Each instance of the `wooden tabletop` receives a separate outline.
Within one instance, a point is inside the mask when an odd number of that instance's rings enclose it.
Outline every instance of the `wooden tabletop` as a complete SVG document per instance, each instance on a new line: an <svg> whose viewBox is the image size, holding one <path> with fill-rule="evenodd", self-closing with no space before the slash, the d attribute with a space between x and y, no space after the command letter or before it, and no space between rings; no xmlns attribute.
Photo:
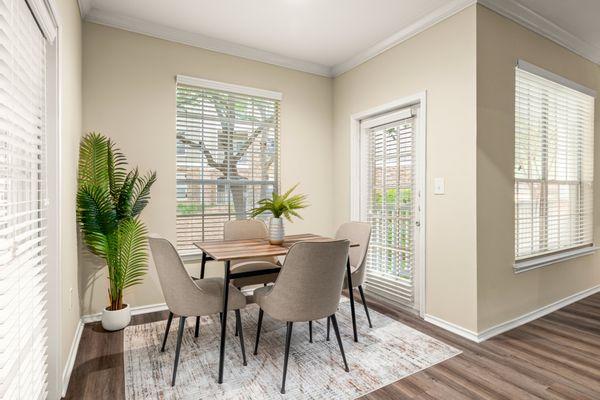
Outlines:
<svg viewBox="0 0 600 400"><path fill-rule="evenodd" d="M248 258L253 257L278 256L286 255L290 247L294 244L301 241L330 241L335 239L312 234L285 235L283 245L271 245L267 239L227 240L200 242L195 242L194 245L216 261L222 261ZM351 243L350 247L356 247L359 243Z"/></svg>

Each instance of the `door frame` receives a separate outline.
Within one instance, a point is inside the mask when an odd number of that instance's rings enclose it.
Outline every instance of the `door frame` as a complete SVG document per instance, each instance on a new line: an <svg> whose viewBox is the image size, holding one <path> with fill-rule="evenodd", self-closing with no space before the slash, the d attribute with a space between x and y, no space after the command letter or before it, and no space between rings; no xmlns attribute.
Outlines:
<svg viewBox="0 0 600 400"><path fill-rule="evenodd" d="M361 166L363 162L360 143L361 135L361 121L399 110L408 107L418 105L419 110L416 122L416 172L417 180L415 184L418 191L417 201L419 226L418 231L418 247L416 251L415 280L417 280L418 300L418 312L421 317L425 316L426 304L426 204L427 193L426 158L427 91L422 91L415 94L394 100L387 103L350 115L350 132L351 136L350 145L350 188L351 220L360 220L361 175Z"/></svg>

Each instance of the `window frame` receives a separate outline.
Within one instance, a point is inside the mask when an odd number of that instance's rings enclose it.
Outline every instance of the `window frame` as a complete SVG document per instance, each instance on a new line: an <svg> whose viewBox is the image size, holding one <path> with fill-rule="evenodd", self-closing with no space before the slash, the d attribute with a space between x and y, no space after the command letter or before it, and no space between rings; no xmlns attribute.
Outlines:
<svg viewBox="0 0 600 400"><path fill-rule="evenodd" d="M516 168L517 158L515 153L513 172L514 183L513 187L514 209L514 242L515 250L513 267L515 274L546 266L594 253L599 248L595 246L593 233L591 243L575 244L569 247L545 251L517 258L517 216L516 212L517 202L516 196L518 182L539 182L541 186L546 188L543 204L548 204L548 192L547 188L552 182L579 187L578 193L582 192L581 188L587 182L579 175L577 180L549 180L547 168L542 168L540 179L520 178L516 176ZM596 92L591 89L527 62L523 60L518 60L515 69L515 104L514 108L515 120L518 116L516 98L518 69L592 97L596 99ZM577 162L579 171L584 163L582 156ZM590 218L593 225L594 202L592 197L592 214ZM591 112L592 124L595 124L595 110ZM594 164L594 152L592 148L592 164ZM547 212L543 218L547 221L549 217ZM513 134L517 135L517 129L515 125ZM595 133L594 127L591 134L594 139ZM592 194L593 190L594 177L592 181ZM591 143L594 149L595 143ZM516 145L513 149L516 153Z"/></svg>
<svg viewBox="0 0 600 400"><path fill-rule="evenodd" d="M275 140L276 144L275 153L275 161L273 182L273 189L277 194L280 190L281 182L281 106L283 98L283 94L279 92L240 85L216 81L200 78L182 75L176 75L176 94L180 85L197 87L201 89L206 89L230 93L235 95L239 95L259 98L276 101L277 103L277 120L275 134ZM201 259L201 251L196 249L186 250L178 249L182 258L186 262L194 262ZM181 180L176 178L176 185ZM176 202L178 190L176 186ZM176 168L179 163L176 159ZM176 100L176 111L178 105ZM224 185L228 187L227 181ZM176 210L176 219L178 214ZM229 201L231 207L231 199Z"/></svg>

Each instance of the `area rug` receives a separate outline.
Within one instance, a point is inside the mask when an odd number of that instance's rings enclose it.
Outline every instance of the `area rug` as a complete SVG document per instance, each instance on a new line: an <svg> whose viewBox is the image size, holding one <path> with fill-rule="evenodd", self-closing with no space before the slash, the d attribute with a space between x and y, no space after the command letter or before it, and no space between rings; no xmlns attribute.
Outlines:
<svg viewBox="0 0 600 400"><path fill-rule="evenodd" d="M370 309L373 328L369 328L362 306L357 304L357 322L359 329L359 343L353 342L350 308L347 299L340 306L337 316L350 371L345 372L333 330L330 341L326 341L326 320L315 321L313 325L313 343L309 343L308 323L294 323L285 395L280 394L286 324L264 316L258 355L253 355L258 309L255 305L248 306L242 313L248 366L242 365L239 339L234 336L235 318L233 311L228 314L228 332L223 385L217 383L219 348L219 327L218 316L202 318L200 337L194 338L194 318L188 318L181 349L176 386L170 386L174 358L178 319L174 318L164 354L159 351L167 321L126 327L124 337L125 387L127 400L166 399L354 399L459 354L459 350L375 311Z"/></svg>

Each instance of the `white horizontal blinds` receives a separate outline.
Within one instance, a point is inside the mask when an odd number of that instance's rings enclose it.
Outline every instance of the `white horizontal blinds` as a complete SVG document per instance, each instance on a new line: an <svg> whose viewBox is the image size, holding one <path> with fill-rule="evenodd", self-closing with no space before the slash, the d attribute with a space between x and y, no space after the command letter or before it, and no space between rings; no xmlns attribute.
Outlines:
<svg viewBox="0 0 600 400"><path fill-rule="evenodd" d="M593 240L593 214L594 98L589 95L516 67L515 120L515 252L516 260L591 244Z"/></svg>
<svg viewBox="0 0 600 400"><path fill-rule="evenodd" d="M0 399L40 399L46 397L46 314L45 310L46 240L46 188L45 163L46 151L45 128L45 41L24 0L0 0Z"/></svg>
<svg viewBox="0 0 600 400"><path fill-rule="evenodd" d="M397 303L412 306L414 302L414 267L415 259L413 231L414 227L415 187L415 137L414 132L415 118L411 117L381 126L374 127L367 130L368 155L367 178L368 198L366 206L367 210L367 221L373 226L369 250L367 257L367 278L368 290Z"/></svg>
<svg viewBox="0 0 600 400"><path fill-rule="evenodd" d="M182 253L197 251L192 242L222 238L224 222L231 219L248 219L248 211L256 205L257 201L278 191L279 169L279 127L280 101L275 99L186 84L179 82L177 86L177 247Z"/></svg>

